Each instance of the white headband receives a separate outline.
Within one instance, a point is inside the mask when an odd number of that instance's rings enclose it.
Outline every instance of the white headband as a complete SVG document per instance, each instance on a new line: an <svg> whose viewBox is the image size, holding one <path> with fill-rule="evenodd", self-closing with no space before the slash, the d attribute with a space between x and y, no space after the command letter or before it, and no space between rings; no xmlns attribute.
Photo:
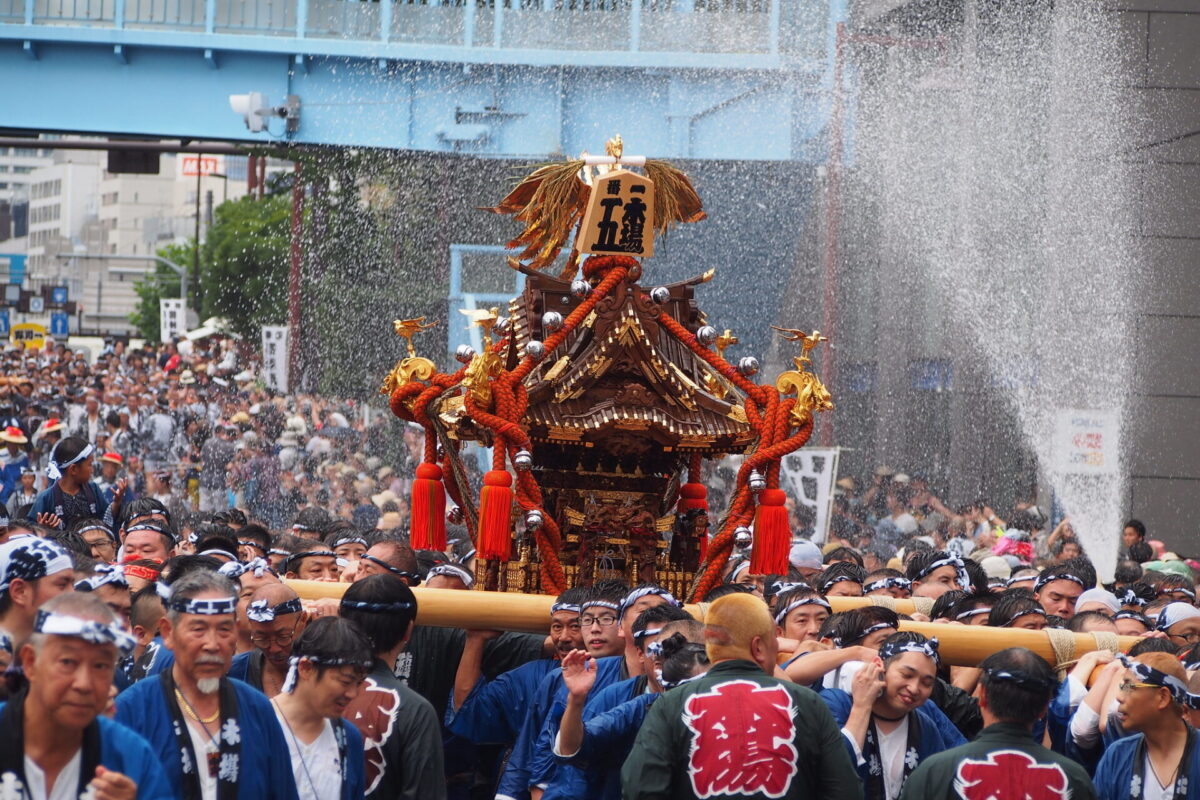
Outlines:
<svg viewBox="0 0 1200 800"><path fill-rule="evenodd" d="M64 469L83 460L92 454L95 450L94 445L88 444L76 457L64 463L57 462L52 454L46 469L47 475L51 480L56 481L62 478Z"/></svg>
<svg viewBox="0 0 1200 800"><path fill-rule="evenodd" d="M33 632L49 635L57 635L78 638L93 644L104 645L112 644L124 655L132 651L136 644L136 639L116 624L105 624L92 620L85 620L74 616L38 610L33 627Z"/></svg>

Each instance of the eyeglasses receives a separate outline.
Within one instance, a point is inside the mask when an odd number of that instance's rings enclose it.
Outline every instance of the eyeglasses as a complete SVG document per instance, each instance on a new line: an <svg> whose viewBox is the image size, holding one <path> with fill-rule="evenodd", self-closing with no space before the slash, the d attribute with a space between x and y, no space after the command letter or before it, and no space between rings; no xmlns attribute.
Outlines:
<svg viewBox="0 0 1200 800"><path fill-rule="evenodd" d="M1195 633L1183 634L1168 634L1169 638L1178 638L1189 644L1195 644L1200 643L1200 632L1193 632Z"/></svg>
<svg viewBox="0 0 1200 800"><path fill-rule="evenodd" d="M1154 689L1167 688L1156 684L1144 683L1140 683L1124 680L1119 684L1118 689L1123 692L1127 692L1134 689Z"/></svg>
<svg viewBox="0 0 1200 800"><path fill-rule="evenodd" d="M616 624L617 618L615 615L607 614L606 615L596 616L585 615L580 617L579 624L581 628L585 628L590 627L595 624L603 628L611 627Z"/></svg>
<svg viewBox="0 0 1200 800"><path fill-rule="evenodd" d="M298 620L291 631L278 632L274 634L252 633L249 637L251 643L260 648L268 646L272 643L282 646L290 645L296 634L296 630L300 624Z"/></svg>

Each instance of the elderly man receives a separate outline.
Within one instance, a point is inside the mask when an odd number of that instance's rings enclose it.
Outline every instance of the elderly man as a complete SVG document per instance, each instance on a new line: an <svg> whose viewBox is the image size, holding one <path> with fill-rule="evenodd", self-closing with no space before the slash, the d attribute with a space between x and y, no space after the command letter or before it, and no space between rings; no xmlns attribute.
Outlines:
<svg viewBox="0 0 1200 800"><path fill-rule="evenodd" d="M161 628L165 645L175 653L174 666L154 678L144 679L121 696L116 719L146 737L161 761L178 800L226 800L235 796L271 799L295 800L297 794L287 746L269 700L245 683L226 677L236 645L236 587L228 577L203 569L180 578L172 586Z"/></svg>
<svg viewBox="0 0 1200 800"><path fill-rule="evenodd" d="M110 688L119 655L128 653L134 642L105 604L91 594L63 594L51 600L39 611L30 640L20 649L20 661L30 686L0 708L0 794L6 797L61 798L85 796L99 800L168 800L172 794L156 757L141 737L100 715L109 703Z"/></svg>
<svg viewBox="0 0 1200 800"><path fill-rule="evenodd" d="M72 590L74 581L71 558L65 550L55 542L30 536L22 536L0 545L0 631L8 633L15 645L20 646L31 634L38 609L50 599Z"/></svg>
<svg viewBox="0 0 1200 800"><path fill-rule="evenodd" d="M273 697L281 692L286 679L293 643L303 631L307 620L298 595L292 588L280 583L262 585L253 593L245 610L246 624L254 650L237 655L232 662L231 675L242 677L247 683L263 692L268 697Z"/></svg>
<svg viewBox="0 0 1200 800"><path fill-rule="evenodd" d="M625 798L698 798L719 795L786 798L861 798L863 790L834 719L825 705L813 691L773 677L777 653L774 623L764 603L750 595L738 594L722 597L711 605L705 621L706 650L713 667L702 677L660 697L651 707L621 774Z"/></svg>

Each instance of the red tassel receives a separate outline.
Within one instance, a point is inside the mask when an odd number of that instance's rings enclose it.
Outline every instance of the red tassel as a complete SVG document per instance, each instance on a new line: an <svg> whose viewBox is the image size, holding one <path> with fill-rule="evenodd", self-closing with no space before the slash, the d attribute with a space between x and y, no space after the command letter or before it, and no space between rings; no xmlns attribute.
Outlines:
<svg viewBox="0 0 1200 800"><path fill-rule="evenodd" d="M788 558L791 541L788 512L785 507L786 493L779 489L765 489L760 494L754 520L754 537L750 572L757 575L780 574L788 574Z"/></svg>
<svg viewBox="0 0 1200 800"><path fill-rule="evenodd" d="M708 510L707 495L707 489L704 484L688 482L681 485L679 489L679 496L677 502L677 511L682 512L694 509Z"/></svg>
<svg viewBox="0 0 1200 800"><path fill-rule="evenodd" d="M511 556L511 543L512 539L510 526L511 508L513 500L512 477L506 470L492 470L485 473L479 508L479 523L477 541L477 557L487 560L495 559L508 560Z"/></svg>
<svg viewBox="0 0 1200 800"><path fill-rule="evenodd" d="M442 481L443 473L441 467L437 464L425 462L418 465L412 489L410 542L413 549L445 550L447 546L446 523L446 497Z"/></svg>

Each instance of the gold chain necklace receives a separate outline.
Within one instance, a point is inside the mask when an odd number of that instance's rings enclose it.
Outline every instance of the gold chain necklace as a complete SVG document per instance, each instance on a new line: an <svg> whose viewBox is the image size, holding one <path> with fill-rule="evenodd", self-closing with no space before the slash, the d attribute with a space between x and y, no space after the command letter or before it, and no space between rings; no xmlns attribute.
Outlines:
<svg viewBox="0 0 1200 800"><path fill-rule="evenodd" d="M205 719L200 717L191 704L176 686L175 693L178 701L187 716L193 720L200 723L205 726L210 723L216 722L220 716L220 708L210 717Z"/></svg>

